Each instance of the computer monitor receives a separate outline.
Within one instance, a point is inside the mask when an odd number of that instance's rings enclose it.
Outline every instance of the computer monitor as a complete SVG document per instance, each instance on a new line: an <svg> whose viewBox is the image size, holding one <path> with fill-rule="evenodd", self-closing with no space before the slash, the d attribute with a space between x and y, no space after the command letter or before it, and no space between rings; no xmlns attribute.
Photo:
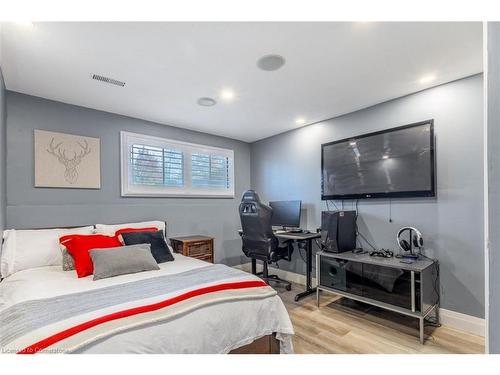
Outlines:
<svg viewBox="0 0 500 375"><path fill-rule="evenodd" d="M272 226L293 227L300 227L301 200L295 200L293 201L279 201L269 202L270 207L273 209L273 212L271 220Z"/></svg>

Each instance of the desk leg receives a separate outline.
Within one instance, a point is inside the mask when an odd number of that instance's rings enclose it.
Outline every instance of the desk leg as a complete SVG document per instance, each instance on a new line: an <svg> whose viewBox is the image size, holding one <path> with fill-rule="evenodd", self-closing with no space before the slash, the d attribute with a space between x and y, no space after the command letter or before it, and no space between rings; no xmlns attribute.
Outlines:
<svg viewBox="0 0 500 375"><path fill-rule="evenodd" d="M308 239L306 242L306 291L299 293L295 296L295 301L299 301L300 299L310 295L316 292L316 288L312 288L312 239Z"/></svg>
<svg viewBox="0 0 500 375"><path fill-rule="evenodd" d="M256 275L256 260L257 259L253 258L251 260L251 270L252 274Z"/></svg>

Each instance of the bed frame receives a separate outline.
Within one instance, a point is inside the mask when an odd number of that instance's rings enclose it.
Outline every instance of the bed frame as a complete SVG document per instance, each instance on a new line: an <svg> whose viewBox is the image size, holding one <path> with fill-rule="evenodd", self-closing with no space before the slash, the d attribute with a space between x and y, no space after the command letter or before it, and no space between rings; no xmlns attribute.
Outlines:
<svg viewBox="0 0 500 375"><path fill-rule="evenodd" d="M264 336L256 340L251 343L230 351L229 354L280 354L280 345L279 340L277 340L274 332L273 334ZM90 225L70 226L44 227L45 228L28 228L31 229L69 229L76 228L84 226L94 226L95 229L95 224L88 224ZM167 236L167 223L165 220L165 236ZM27 227L22 229L28 229ZM2 280L0 277L0 281ZM3 244L3 237L2 242Z"/></svg>
<svg viewBox="0 0 500 375"><path fill-rule="evenodd" d="M236 349L232 350L229 354L280 354L280 345L274 334L272 334L260 338L251 343Z"/></svg>

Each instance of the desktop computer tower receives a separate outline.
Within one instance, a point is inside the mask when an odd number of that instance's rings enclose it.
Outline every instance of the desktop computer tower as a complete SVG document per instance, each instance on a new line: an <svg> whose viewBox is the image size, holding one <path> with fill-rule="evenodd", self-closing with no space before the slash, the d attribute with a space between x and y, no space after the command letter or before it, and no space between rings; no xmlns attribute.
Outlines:
<svg viewBox="0 0 500 375"><path fill-rule="evenodd" d="M356 248L356 211L322 211L321 224L321 239L323 250L328 252L339 253L347 251L351 251Z"/></svg>

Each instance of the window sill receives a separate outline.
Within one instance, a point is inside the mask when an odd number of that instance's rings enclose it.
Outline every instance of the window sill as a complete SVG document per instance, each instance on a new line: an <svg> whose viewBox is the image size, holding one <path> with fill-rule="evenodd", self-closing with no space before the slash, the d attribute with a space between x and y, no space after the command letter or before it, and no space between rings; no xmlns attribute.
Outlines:
<svg viewBox="0 0 500 375"><path fill-rule="evenodd" d="M206 194L183 194L155 193L151 194L147 193L126 193L121 195L121 197L126 198L189 198L209 198L214 199L212 198L225 199L235 199L235 194L222 195L212 194L214 195Z"/></svg>

